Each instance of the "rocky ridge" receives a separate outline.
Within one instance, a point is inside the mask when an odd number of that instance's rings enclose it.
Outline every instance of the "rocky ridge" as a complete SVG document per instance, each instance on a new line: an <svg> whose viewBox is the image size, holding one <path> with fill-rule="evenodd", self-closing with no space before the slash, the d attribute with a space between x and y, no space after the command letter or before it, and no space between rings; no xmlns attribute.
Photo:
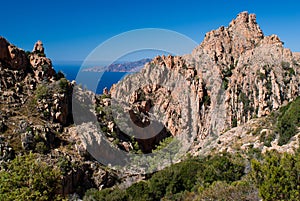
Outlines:
<svg viewBox="0 0 300 201"><path fill-rule="evenodd" d="M299 56L283 46L283 42L275 35L265 36L256 21L256 15L242 12L229 25L207 33L203 41L190 55L178 56L158 56L145 66L140 73L128 77L111 89L112 99L120 100L129 103L129 107L135 108L144 105L147 101L152 103L153 111L158 114L156 118L160 119L173 136L182 135L191 135L193 141L192 152L200 155L202 147L198 145L209 136L217 137L225 131L237 126L243 125L255 117L262 117L267 115L299 96ZM142 111L148 111L147 107L143 107Z"/></svg>

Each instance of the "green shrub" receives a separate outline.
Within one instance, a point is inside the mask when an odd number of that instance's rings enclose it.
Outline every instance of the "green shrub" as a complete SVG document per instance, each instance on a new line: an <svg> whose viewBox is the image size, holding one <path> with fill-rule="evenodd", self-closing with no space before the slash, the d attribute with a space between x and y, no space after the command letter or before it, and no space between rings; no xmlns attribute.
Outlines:
<svg viewBox="0 0 300 201"><path fill-rule="evenodd" d="M211 100L210 96L206 93L204 97L203 98L203 103L205 106L209 106L211 104ZM227 87L228 87L228 86L227 85Z"/></svg>
<svg viewBox="0 0 300 201"><path fill-rule="evenodd" d="M288 71L290 77L296 74L295 73L295 72L293 68L289 68Z"/></svg>
<svg viewBox="0 0 300 201"><path fill-rule="evenodd" d="M35 90L36 98L40 100L41 99L46 98L49 92L49 91L46 85L42 84L40 84L39 86L38 84L36 91Z"/></svg>
<svg viewBox="0 0 300 201"><path fill-rule="evenodd" d="M126 201L128 200L124 191L119 189L105 189L101 191L99 191L95 189L89 189L85 194L84 198L82 199L85 201L97 200L98 201Z"/></svg>
<svg viewBox="0 0 300 201"><path fill-rule="evenodd" d="M35 151L38 153L42 154L46 154L49 150L47 146L46 146L44 142L41 141L37 143L35 147Z"/></svg>
<svg viewBox="0 0 300 201"><path fill-rule="evenodd" d="M247 114L249 110L252 114L254 112L254 108L251 105L251 101L245 93L241 92L238 97L238 101L243 103L244 109L243 107L244 113L245 114Z"/></svg>
<svg viewBox="0 0 300 201"><path fill-rule="evenodd" d="M229 82L228 78L224 78L223 80L222 78L222 86L221 86L223 90L227 90L228 88Z"/></svg>
<svg viewBox="0 0 300 201"><path fill-rule="evenodd" d="M284 70L288 70L290 67L290 63L288 62L283 61L281 62L281 66Z"/></svg>
<svg viewBox="0 0 300 201"><path fill-rule="evenodd" d="M264 142L264 146L271 147L271 143L276 137L275 133L273 132L268 134L265 132L263 132L260 137L260 141L263 142Z"/></svg>
<svg viewBox="0 0 300 201"><path fill-rule="evenodd" d="M62 200L57 194L55 194L60 187L61 183L60 176L60 172L44 163L37 160L37 155L29 154L30 155L18 156L13 160L9 163L6 171L0 171L0 200L12 201L19 200Z"/></svg>
<svg viewBox="0 0 300 201"><path fill-rule="evenodd" d="M262 159L262 157L263 157L260 149L258 148L252 148L254 147L248 149L250 150L247 151L247 155L251 158Z"/></svg>
<svg viewBox="0 0 300 201"><path fill-rule="evenodd" d="M257 70L256 74L259 80L263 81L263 80L267 79L267 76L259 70Z"/></svg>
<svg viewBox="0 0 300 201"><path fill-rule="evenodd" d="M195 200L197 201L208 200L225 200L229 201L240 200L255 201L259 200L258 193L256 188L252 183L248 181L244 182L237 182L233 184L229 184L225 182L220 181L216 181L218 182L215 182L210 186L202 191L199 195L197 195Z"/></svg>
<svg viewBox="0 0 300 201"><path fill-rule="evenodd" d="M131 186L127 189L126 188L126 192L128 199L128 200L141 201L150 201L154 200L154 197L151 192L147 182L143 181L136 183Z"/></svg>
<svg viewBox="0 0 300 201"><path fill-rule="evenodd" d="M297 132L298 128L300 125L300 97L297 98L297 99L286 106L280 109L280 115L277 122L277 131L279 134L279 138L278 143L280 146L286 144Z"/></svg>
<svg viewBox="0 0 300 201"><path fill-rule="evenodd" d="M234 68L234 66L229 66L231 67L226 68L225 67L222 71L223 76L226 77L231 77L232 75L232 71Z"/></svg>
<svg viewBox="0 0 300 201"><path fill-rule="evenodd" d="M59 81L59 85L61 93L62 92L67 92L68 88L68 84L69 84L67 79L65 78L61 78Z"/></svg>
<svg viewBox="0 0 300 201"><path fill-rule="evenodd" d="M32 52L36 54L40 57L46 57L45 53L42 52L38 50L34 50L36 51Z"/></svg>
<svg viewBox="0 0 300 201"><path fill-rule="evenodd" d="M299 178L300 172L300 159L299 154L295 155L287 154L281 155L276 152L268 152L264 159L262 163L256 160L252 160L251 164L252 170L251 174L256 184L259 189L259 193L262 198L267 201L276 200L300 200L300 182Z"/></svg>
<svg viewBox="0 0 300 201"><path fill-rule="evenodd" d="M202 165L200 161L190 159L181 163L177 164L174 165L153 175L153 176L149 181L149 185L150 191L154 196L155 200L159 200L166 195L173 194L175 194L186 190L189 191L193 188L198 178L194 175L197 175L198 171L202 169Z"/></svg>
<svg viewBox="0 0 300 201"><path fill-rule="evenodd" d="M205 165L202 171L199 171L198 178L202 180L199 182L201 182L206 185L207 184L211 184L216 181L224 181L229 183L235 181L239 180L244 174L244 170L245 168L243 162L237 160L240 158L238 156L233 160L230 155L226 154L223 155L215 156L206 161L205 160Z"/></svg>
<svg viewBox="0 0 300 201"><path fill-rule="evenodd" d="M62 156L61 156L58 161L57 164L60 169L61 173L64 175L66 175L70 170L71 172L72 166L71 162L66 159L68 158L66 158Z"/></svg>
<svg viewBox="0 0 300 201"><path fill-rule="evenodd" d="M27 51L26 50L25 54L27 58L30 58L30 56L32 53L33 52Z"/></svg>
<svg viewBox="0 0 300 201"><path fill-rule="evenodd" d="M235 118L233 118L232 123L232 127L237 127L237 119Z"/></svg>
<svg viewBox="0 0 300 201"><path fill-rule="evenodd" d="M98 200L130 200L134 201L139 200L157 201L162 200L181 200L185 198L186 192L190 192L196 189L204 189L208 187L216 181L222 181L225 183L230 183L239 180L244 173L244 164L241 162L239 157L233 157L227 153L221 156L208 157L203 159L190 158L185 161L173 165L161 171L154 173L150 179L136 183L124 191L117 189L114 190L110 189L106 189L99 192L96 190L91 190L86 193L85 198Z"/></svg>
<svg viewBox="0 0 300 201"><path fill-rule="evenodd" d="M168 146L174 139L173 136L169 136L171 137L168 137L162 140L159 144L159 145L156 146L155 150L152 151L155 152L156 152L161 150Z"/></svg>
<svg viewBox="0 0 300 201"><path fill-rule="evenodd" d="M49 70L50 66L48 64L44 64L43 66L42 64L42 69L45 73L46 72Z"/></svg>
<svg viewBox="0 0 300 201"><path fill-rule="evenodd" d="M65 78L65 76L63 72L62 71L58 71L55 76L55 80L60 80L61 78Z"/></svg>

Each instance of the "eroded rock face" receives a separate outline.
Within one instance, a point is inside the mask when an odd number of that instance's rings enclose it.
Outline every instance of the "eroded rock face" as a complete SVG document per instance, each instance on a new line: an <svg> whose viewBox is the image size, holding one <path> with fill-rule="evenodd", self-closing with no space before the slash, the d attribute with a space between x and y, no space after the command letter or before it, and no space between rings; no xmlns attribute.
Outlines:
<svg viewBox="0 0 300 201"><path fill-rule="evenodd" d="M51 78L55 73L54 69L53 69L51 60L45 57L38 56L40 55L38 54L34 54L30 56L30 62L34 70L35 78L39 81L41 81L45 79L46 78Z"/></svg>
<svg viewBox="0 0 300 201"><path fill-rule="evenodd" d="M24 50L22 50L9 43L5 38L1 37L0 38L0 61L10 66L10 69L15 70L26 70L26 69L28 66L28 60Z"/></svg>
<svg viewBox="0 0 300 201"><path fill-rule="evenodd" d="M14 158L14 153L15 155L14 151L5 140L4 138L0 137L0 166L1 164L1 163L6 161L11 160Z"/></svg>
<svg viewBox="0 0 300 201"><path fill-rule="evenodd" d="M46 78L50 78L55 75L55 72L53 68L52 63L50 59L46 58L44 51L43 43L41 41L37 41L34 46L32 53L30 56L30 63L34 70L35 78L39 81L41 81L45 79Z"/></svg>
<svg viewBox="0 0 300 201"><path fill-rule="evenodd" d="M0 55L0 59L3 60L7 60L9 57L9 53L8 48L9 44L7 40L5 38L1 37L0 38L0 50L1 48Z"/></svg>
<svg viewBox="0 0 300 201"><path fill-rule="evenodd" d="M284 47L277 35L265 36L256 21L256 15L242 12L229 25L207 33L204 40L191 54L180 57L168 56L156 57L142 69L140 73L128 77L111 89L112 98L125 100L132 108L139 107L141 112L149 111L144 101L150 101L153 105L153 113L164 114L156 116L173 135L179 135L196 134L195 144L209 135L217 136L224 131L247 122L254 117L260 117L268 114L299 95L299 57Z"/></svg>
<svg viewBox="0 0 300 201"><path fill-rule="evenodd" d="M48 90L46 96L39 99L37 99L37 106L36 104L37 109L41 114L42 118L49 121L53 123L59 123L63 126L69 125L73 121L72 114L72 102L71 97L72 99L71 93L73 86L69 82L67 86L69 91L67 92L56 90L58 91L52 90ZM58 81L55 83L50 84L50 88L57 88L59 84L60 81Z"/></svg>
<svg viewBox="0 0 300 201"><path fill-rule="evenodd" d="M33 52L27 52L27 53L11 44L4 38L0 36L0 87L1 103L9 104L10 107L19 107L26 103L27 100L34 95L37 95L35 91L38 86L44 85L45 91L44 93L48 92L48 100L44 97L37 99L37 107L40 111L41 115L48 116L46 120L52 120L52 122L57 122L66 125L72 121L71 115L71 96L70 91L72 91L72 85L67 80L63 80L66 89L60 89L59 85L61 80L55 80L56 73L53 68L51 60L45 56L43 44L40 40L34 45Z"/></svg>
<svg viewBox="0 0 300 201"><path fill-rule="evenodd" d="M253 14L249 14L246 12L238 14L237 18L230 23L229 27L220 27L219 29L208 32L205 37L204 40L200 46L194 50L194 54L202 52L208 54L212 57L213 61L217 62L221 64L227 65L234 62L234 59L237 59L240 55L244 53L248 50L255 48L255 45L259 43L263 38L264 36L260 28L256 22L256 16Z"/></svg>
<svg viewBox="0 0 300 201"><path fill-rule="evenodd" d="M21 89L20 86L15 86L21 84L25 87L29 87L30 89L34 89L35 85L40 82L46 79L50 80L55 74L55 72L52 65L51 60L45 57L43 51L38 53L36 51L33 53L25 53L24 50L18 48L11 44L5 39L2 37L0 37L0 60L1 86L0 91L6 91L10 89L15 87ZM37 46L37 42L35 49L40 49L43 47ZM32 74L35 74L34 78L32 80ZM16 92L21 92L20 90Z"/></svg>

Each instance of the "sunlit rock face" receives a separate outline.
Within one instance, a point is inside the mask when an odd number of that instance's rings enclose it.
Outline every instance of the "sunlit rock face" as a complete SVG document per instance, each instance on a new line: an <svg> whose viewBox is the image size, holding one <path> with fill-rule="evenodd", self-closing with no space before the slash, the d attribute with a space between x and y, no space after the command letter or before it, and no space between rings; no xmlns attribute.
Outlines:
<svg viewBox="0 0 300 201"><path fill-rule="evenodd" d="M242 12L227 27L223 26L207 33L203 41L190 55L178 56L158 56L146 65L139 73L129 76L111 89L113 99L125 101L128 107L145 114L152 113L174 136L181 135L189 135L193 138L195 146L208 136L218 136L223 132L233 127L244 124L255 117L261 117L269 114L284 104L294 99L299 95L299 56L284 47L277 35L265 36L256 21L256 15Z"/></svg>

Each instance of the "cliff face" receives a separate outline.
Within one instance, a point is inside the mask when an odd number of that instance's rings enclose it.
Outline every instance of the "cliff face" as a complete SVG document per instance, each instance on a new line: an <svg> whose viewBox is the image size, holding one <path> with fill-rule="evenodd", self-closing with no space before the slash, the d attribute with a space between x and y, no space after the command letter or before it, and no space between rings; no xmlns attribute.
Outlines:
<svg viewBox="0 0 300 201"><path fill-rule="evenodd" d="M144 67L140 73L129 76L111 89L112 99L123 100L132 108L143 108L139 111L147 115L154 114L173 135L190 135L194 137L194 149L198 149L199 142L209 136L218 136L225 131L239 125L244 124L254 117L262 117L299 96L299 63L299 57L284 47L277 35L265 36L256 22L256 16L243 11L229 25L207 33L203 42L189 55L179 56L158 56ZM147 101L151 103L152 111L146 107Z"/></svg>

